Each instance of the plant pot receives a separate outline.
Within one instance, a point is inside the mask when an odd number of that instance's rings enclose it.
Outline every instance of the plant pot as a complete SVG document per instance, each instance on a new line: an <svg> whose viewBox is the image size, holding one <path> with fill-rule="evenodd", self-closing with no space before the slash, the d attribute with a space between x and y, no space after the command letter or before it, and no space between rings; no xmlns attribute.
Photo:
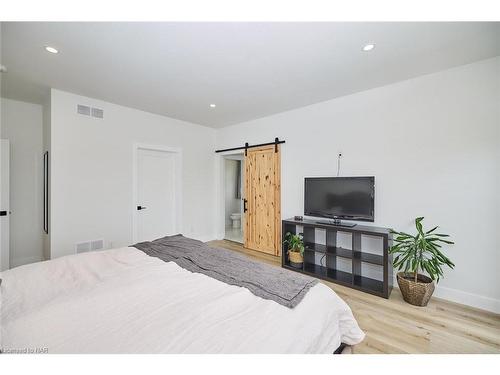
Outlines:
<svg viewBox="0 0 500 375"><path fill-rule="evenodd" d="M301 252L290 251L288 252L290 264L292 267L302 269L303 267L303 256L299 253Z"/></svg>
<svg viewBox="0 0 500 375"><path fill-rule="evenodd" d="M399 272L397 275L397 281L401 292L405 301L413 305L422 307L427 305L434 291L435 287L433 280L425 275L417 274L417 278L418 282L414 282L414 273L409 273Z"/></svg>

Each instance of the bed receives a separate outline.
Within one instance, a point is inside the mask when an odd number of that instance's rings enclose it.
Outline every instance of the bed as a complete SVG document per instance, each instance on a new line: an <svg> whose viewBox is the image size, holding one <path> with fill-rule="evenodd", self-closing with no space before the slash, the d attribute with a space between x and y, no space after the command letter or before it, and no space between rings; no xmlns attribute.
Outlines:
<svg viewBox="0 0 500 375"><path fill-rule="evenodd" d="M4 353L29 352L70 353L334 353L342 344L354 345L362 341L364 336L346 303L325 285L318 283L311 287L295 307L290 308L269 299L258 297L247 288L226 283L198 272L192 272L171 261L167 262L133 247L113 249L67 256L48 261L22 266L0 273L1 285L1 329L0 346Z"/></svg>

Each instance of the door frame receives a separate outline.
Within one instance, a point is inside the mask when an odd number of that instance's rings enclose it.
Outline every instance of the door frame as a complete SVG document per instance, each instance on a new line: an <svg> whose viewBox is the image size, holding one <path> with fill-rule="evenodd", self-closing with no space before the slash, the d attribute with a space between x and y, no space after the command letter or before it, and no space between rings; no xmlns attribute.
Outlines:
<svg viewBox="0 0 500 375"><path fill-rule="evenodd" d="M226 190L225 181L225 161L229 155L229 157L243 154L242 169L244 168L244 152L240 151L230 151L216 154L216 175L218 176L216 186L217 196L215 210L216 208L216 215L217 219L216 226L216 238L219 240L224 240L225 236L225 188ZM242 214L242 221L243 219L243 212ZM241 173L244 173L243 169ZM244 230L243 226L241 230Z"/></svg>
<svg viewBox="0 0 500 375"><path fill-rule="evenodd" d="M132 203L131 207L132 211L132 239L133 243L137 242L138 235L137 231L138 229L137 222L138 224L137 209L136 209L138 197L137 185L138 181L138 154L140 150L145 150L162 152L174 155L175 167L175 198L174 196L176 218L175 223L175 232L182 233L182 210L183 206L182 193L182 148L159 145L155 145L139 143L134 143L132 149L132 165L133 169L132 178Z"/></svg>
<svg viewBox="0 0 500 375"><path fill-rule="evenodd" d="M226 224L225 219L226 218L225 211L225 199L227 186L226 185L226 173L225 164L226 160L239 160L241 163L241 177L242 179L241 184L242 196L240 199L241 223L241 228L243 235L242 241L244 241L244 232L245 230L244 225L243 200L245 179L244 176L245 176L244 167L245 157L244 152L237 152L233 152L222 154L220 166L221 168L221 175L222 179L221 184L221 201L222 207L221 212L223 224L222 225L222 234L220 239L225 239ZM242 156L241 160L240 158L234 158L237 156ZM240 243L243 245L243 242Z"/></svg>
<svg viewBox="0 0 500 375"><path fill-rule="evenodd" d="M11 262L10 257L10 188L10 143L9 139L0 139L0 165L4 164L6 159L6 166L1 168L0 183L0 210L6 211L6 216L0 218L3 222L0 228L0 271L9 270ZM3 181L4 177L8 181Z"/></svg>

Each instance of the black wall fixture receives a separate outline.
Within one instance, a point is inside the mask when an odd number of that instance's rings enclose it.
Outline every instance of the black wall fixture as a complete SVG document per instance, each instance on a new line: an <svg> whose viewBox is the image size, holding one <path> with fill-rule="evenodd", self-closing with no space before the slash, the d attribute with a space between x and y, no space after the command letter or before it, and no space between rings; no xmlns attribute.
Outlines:
<svg viewBox="0 0 500 375"><path fill-rule="evenodd" d="M49 232L49 217L48 212L49 208L48 204L49 184L49 154L47 150L44 154L43 163L43 220L43 229L46 234L50 233Z"/></svg>
<svg viewBox="0 0 500 375"><path fill-rule="evenodd" d="M265 143L253 145L250 145L246 142L244 146L225 149L221 149L214 151L217 153L232 151L239 150L245 150L245 156L247 153L247 149L251 148L260 147L264 146L275 145L275 152L278 152L278 145L286 142L284 140L280 140L277 136L274 141L274 142Z"/></svg>

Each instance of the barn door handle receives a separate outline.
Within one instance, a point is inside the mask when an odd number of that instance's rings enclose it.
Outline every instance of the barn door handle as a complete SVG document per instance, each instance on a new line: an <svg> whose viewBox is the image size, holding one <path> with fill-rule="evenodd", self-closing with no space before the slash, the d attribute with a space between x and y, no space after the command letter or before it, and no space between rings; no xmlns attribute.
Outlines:
<svg viewBox="0 0 500 375"><path fill-rule="evenodd" d="M243 199L244 203L243 213L244 211L244 213L248 211L247 206L247 199Z"/></svg>
<svg viewBox="0 0 500 375"><path fill-rule="evenodd" d="M140 206L141 205L137 206L137 210L143 210L147 208L148 207Z"/></svg>

